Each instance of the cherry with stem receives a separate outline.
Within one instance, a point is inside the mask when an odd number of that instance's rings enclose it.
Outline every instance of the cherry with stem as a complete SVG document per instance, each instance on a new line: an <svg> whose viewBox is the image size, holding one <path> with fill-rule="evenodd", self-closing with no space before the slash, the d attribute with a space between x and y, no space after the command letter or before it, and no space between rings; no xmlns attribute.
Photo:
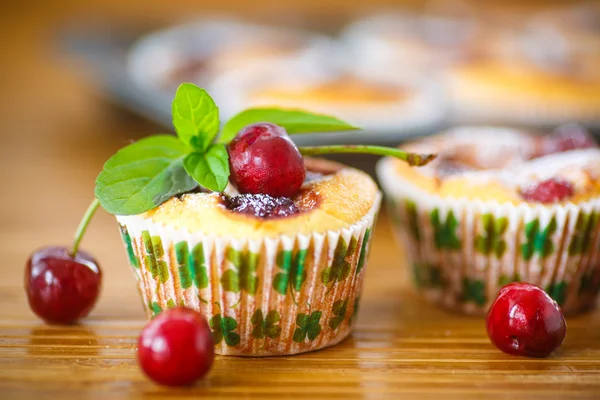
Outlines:
<svg viewBox="0 0 600 400"><path fill-rule="evenodd" d="M25 272L25 287L30 307L35 314L46 322L53 324L71 324L88 315L96 302L100 291L102 274L99 265L91 255L79 249L79 245L92 218L99 205L98 200L94 199L85 213L77 229L72 248L54 246L42 248L33 253L27 262Z"/></svg>

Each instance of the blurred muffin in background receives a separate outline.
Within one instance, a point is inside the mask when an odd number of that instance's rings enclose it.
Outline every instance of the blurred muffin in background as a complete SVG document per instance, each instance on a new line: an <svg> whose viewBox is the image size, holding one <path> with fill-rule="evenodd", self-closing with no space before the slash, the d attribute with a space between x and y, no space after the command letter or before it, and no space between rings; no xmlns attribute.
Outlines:
<svg viewBox="0 0 600 400"><path fill-rule="evenodd" d="M276 63L286 59L305 60L322 57L330 52L330 48L334 46L328 38L299 30L246 23L230 20L217 20L213 19L182 25L146 36L133 46L129 54L128 65L130 76L139 86L170 90L176 88L182 81L205 85L222 74L241 69L248 69L260 65Z"/></svg>
<svg viewBox="0 0 600 400"><path fill-rule="evenodd" d="M570 10L556 10L549 12L541 12L519 25L513 20L506 26L488 26L474 50L473 56L450 70L448 74L448 89L455 119L461 122L501 123L546 126L574 120L591 124L600 120L600 34L592 29L584 29L582 24L566 23Z"/></svg>
<svg viewBox="0 0 600 400"><path fill-rule="evenodd" d="M428 299L454 311L484 315L502 286L515 281L529 282L543 288L559 303L565 313L575 313L594 306L600 289L600 149L591 135L579 126L567 125L544 135L534 135L527 131L508 128L481 126L460 127L406 144L404 148L411 151L439 153L437 159L423 168L408 168L391 158L381 160L376 171L385 194L393 224L407 253L416 286Z"/></svg>
<svg viewBox="0 0 600 400"><path fill-rule="evenodd" d="M318 110L322 113L336 116L360 127L369 133L389 132L396 138L404 133L412 133L436 126L444 116L445 106L435 87L420 85L412 82L400 83L391 83L359 76L348 71L326 63L316 63L312 65L290 62L283 68L266 67L266 68L242 71L224 76L211 87L211 91L222 104L221 112L226 118L246 108L275 106L292 109ZM364 139L365 133L355 132Z"/></svg>
<svg viewBox="0 0 600 400"><path fill-rule="evenodd" d="M420 14L395 12L371 16L353 23L342 33L341 39L348 51L349 63L360 76L384 78L393 81L409 79L430 79L444 69L462 59L469 54L471 44L475 38L476 26L473 20L465 16L437 14Z"/></svg>

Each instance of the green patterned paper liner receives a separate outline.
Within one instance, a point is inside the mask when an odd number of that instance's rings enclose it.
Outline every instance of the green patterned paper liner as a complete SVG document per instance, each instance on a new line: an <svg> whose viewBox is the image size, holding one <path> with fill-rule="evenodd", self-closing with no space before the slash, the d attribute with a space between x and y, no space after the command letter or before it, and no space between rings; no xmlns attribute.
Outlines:
<svg viewBox="0 0 600 400"><path fill-rule="evenodd" d="M502 286L511 282L528 282L543 287L559 304L565 313L572 314L591 307L595 304L600 285L600 197L582 203L546 206L475 201L461 199L443 198L426 193L395 174L391 162L385 159L378 166L378 175L387 197L387 204L397 236L406 249L416 288L432 301L452 310L470 314L485 314Z"/></svg>
<svg viewBox="0 0 600 400"><path fill-rule="evenodd" d="M198 310L207 317L212 331L217 353L222 355L257 356L289 355L315 350L337 344L351 333L358 307L371 235L381 197L379 193L377 199L367 214L359 221L345 229L308 235L284 236L259 240L245 240L191 232L166 226L138 216L121 216L117 217L131 266L137 280L143 303L149 318L168 308L181 305Z"/></svg>

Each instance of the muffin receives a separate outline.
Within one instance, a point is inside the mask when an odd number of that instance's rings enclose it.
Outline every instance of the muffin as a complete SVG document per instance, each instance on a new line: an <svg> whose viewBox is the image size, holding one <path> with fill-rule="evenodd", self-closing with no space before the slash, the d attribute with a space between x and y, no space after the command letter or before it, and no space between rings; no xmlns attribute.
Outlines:
<svg viewBox="0 0 600 400"><path fill-rule="evenodd" d="M476 26L470 17L433 14L428 15L395 12L386 14L374 15L355 22L348 26L342 34L342 40L352 60L350 64L358 75L369 78L377 77L393 81L402 81L406 79L424 79L431 80L432 75L437 77L443 69L466 56L471 42L475 36Z"/></svg>
<svg viewBox="0 0 600 400"><path fill-rule="evenodd" d="M165 309L181 305L198 310L209 319L217 353L225 355L256 356L289 355L323 348L338 343L350 334L357 314L369 243L381 196L374 181L363 172L332 162L316 159L305 159L307 178L300 192L288 202L273 204L273 198L227 194L198 190L175 196L156 208L139 215L117 217L146 311L151 316ZM278 212L269 217L261 212L274 205ZM285 210L295 206L299 212L290 213Z"/></svg>
<svg viewBox="0 0 600 400"><path fill-rule="evenodd" d="M289 109L317 109L324 113L336 116L364 129L368 133L387 133L395 135L412 134L417 131L433 128L440 123L445 114L445 105L435 86L418 84L413 82L391 83L359 76L335 65L320 63L289 63L283 71L272 68L264 68L232 74L218 81L211 87L223 106L223 113L228 116L248 107L272 107L276 106ZM364 141L362 133L360 139Z"/></svg>
<svg viewBox="0 0 600 400"><path fill-rule="evenodd" d="M495 127L462 127L408 144L405 149L440 152L439 157L428 166L417 169L409 169L392 159L384 159L378 165L378 175L387 198L394 225L407 252L417 288L430 300L452 310L472 314L484 314L501 287L509 282L524 281L541 286L558 302L566 313L573 313L594 305L600 285L600 150L588 135L573 126L568 126L549 136L541 136L522 131Z"/></svg>
<svg viewBox="0 0 600 400"><path fill-rule="evenodd" d="M186 81L207 84L222 74L241 69L251 69L258 65L267 64L271 65L290 59L309 59L329 54L333 45L329 39L315 34L293 29L244 23L234 20L210 19L181 25L156 32L144 37L133 46L128 56L128 68L131 79L143 88L150 87L168 91L168 96L182 82Z"/></svg>
<svg viewBox="0 0 600 400"><path fill-rule="evenodd" d="M532 126L550 126L571 121L592 124L597 123L600 110L600 34L572 27L546 15L542 14L519 25L506 27L499 26L487 28L487 33L482 34L479 46L474 47L473 55L449 70L447 74L447 89L456 121L466 123L487 123L518 124Z"/></svg>

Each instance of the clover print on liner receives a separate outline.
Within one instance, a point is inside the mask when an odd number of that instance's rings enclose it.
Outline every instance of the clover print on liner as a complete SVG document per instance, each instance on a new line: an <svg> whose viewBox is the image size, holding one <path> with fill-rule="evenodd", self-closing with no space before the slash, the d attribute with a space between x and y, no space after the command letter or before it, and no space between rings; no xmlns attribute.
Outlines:
<svg viewBox="0 0 600 400"><path fill-rule="evenodd" d="M486 301L485 282L481 280L475 280L465 277L463 280L463 289L462 300L466 302L472 302L480 306L485 305Z"/></svg>
<svg viewBox="0 0 600 400"><path fill-rule="evenodd" d="M360 272L363 268L366 261L366 258L367 254L370 250L371 228L367 228L363 237L359 258L355 274L359 274Z"/></svg>
<svg viewBox="0 0 600 400"><path fill-rule="evenodd" d="M431 213L430 217L433 227L435 244L438 249L459 250L461 249L461 242L456 233L458 226L458 221L454 215L453 211L450 211L447 215L446 220L442 222L440 218L440 211L436 208Z"/></svg>
<svg viewBox="0 0 600 400"><path fill-rule="evenodd" d="M563 305L565 301L566 297L566 292L567 286L566 282L562 281L563 282L554 282L549 285L545 288L546 293L556 301L559 305Z"/></svg>
<svg viewBox="0 0 600 400"><path fill-rule="evenodd" d="M140 265L139 266L139 261L135 255L133 244L131 237L127 229L124 225L119 224L119 228L123 241L125 245L130 265L134 268L139 269Z"/></svg>
<svg viewBox="0 0 600 400"><path fill-rule="evenodd" d="M508 218L504 217L496 218L490 213L482 215L483 233L477 236L474 241L474 248L480 253L487 255L493 254L500 259L505 252L507 246L503 236L508 227Z"/></svg>
<svg viewBox="0 0 600 400"><path fill-rule="evenodd" d="M334 302L332 309L333 317L329 321L329 327L334 330L338 328L341 324L346 316L349 300L348 298L344 300L338 300Z"/></svg>
<svg viewBox="0 0 600 400"><path fill-rule="evenodd" d="M180 242L175 245L175 251L181 285L182 289L188 289L194 284L198 290L206 288L209 284L203 249L203 244L199 243L193 248L192 252L189 251L188 242ZM199 300L204 303L208 302L199 295L198 296Z"/></svg>
<svg viewBox="0 0 600 400"><path fill-rule="evenodd" d="M298 314L296 320L297 327L293 335L293 341L299 343L304 343L307 337L309 341L315 340L321 332L322 328L320 324L320 320L322 315L322 311L315 311L309 314Z"/></svg>
<svg viewBox="0 0 600 400"><path fill-rule="evenodd" d="M296 293L300 290L307 278L307 272L305 269L306 256L308 251L307 249L301 249L294 253L290 250L280 251L277 255L276 266L282 270L282 272L276 274L273 280L272 288L280 294L285 296L288 290L292 296L293 300L297 304L295 297Z"/></svg>
<svg viewBox="0 0 600 400"><path fill-rule="evenodd" d="M275 339L281 335L282 327L278 324L281 318L279 312L272 310L268 312L265 318L261 309L257 309L251 317L251 322L254 327L251 334L253 338L260 339L268 338Z"/></svg>
<svg viewBox="0 0 600 400"><path fill-rule="evenodd" d="M418 242L421 240L421 233L418 218L416 203L412 201L407 200L405 204L405 210L407 218L406 223L413 238Z"/></svg>
<svg viewBox="0 0 600 400"><path fill-rule="evenodd" d="M161 312L162 312L162 308L160 306L157 302L149 302L148 304L148 308L152 313L152 315L153 317L157 315Z"/></svg>
<svg viewBox="0 0 600 400"><path fill-rule="evenodd" d="M144 259L144 263L146 267L150 272L153 278L158 283L163 283L167 281L169 277L169 273L167 263L160 259L165 255L160 236L150 236L149 231L142 231L142 239L144 246L145 254Z"/></svg>
<svg viewBox="0 0 600 400"><path fill-rule="evenodd" d="M568 252L571 256L585 253L589 248L592 242L592 238L591 235L594 229L598 225L600 218L600 214L593 211L588 214L582 212L578 216L572 241L569 245Z"/></svg>
<svg viewBox="0 0 600 400"><path fill-rule="evenodd" d="M358 249L358 240L353 236L352 236L349 247L345 240L340 236L334 252L334 256L332 262L331 267L325 268L321 273L321 279L323 284L329 287L326 294L329 294L336 282L341 282L349 277L352 267L351 263L347 259L348 257L352 257Z"/></svg>
<svg viewBox="0 0 600 400"><path fill-rule="evenodd" d="M526 242L521 247L521 251L524 259L528 261L532 259L533 255L537 253L540 257L542 259L550 255L554 252L554 245L552 241L552 237L557 228L556 218L555 220L554 216L544 230L540 230L540 223L538 219L536 219L526 224L525 229Z"/></svg>
<svg viewBox="0 0 600 400"><path fill-rule="evenodd" d="M440 267L429 263L413 263L413 276L415 283L418 288L429 287L439 287L443 285L443 281L442 272Z"/></svg>
<svg viewBox="0 0 600 400"><path fill-rule="evenodd" d="M236 320L230 317L224 317L220 314L217 314L209 320L209 325L211 329L211 334L213 338L215 345L220 344L224 339L227 346L234 347L240 343L240 335L234 331L238 325Z"/></svg>
<svg viewBox="0 0 600 400"><path fill-rule="evenodd" d="M221 278L221 283L225 291L238 293L242 290L253 296L258 288L259 280L256 275L256 271L258 263L258 254L250 252L249 250L239 251L232 248L227 249L227 261L230 262L233 268L227 269L223 274Z"/></svg>

